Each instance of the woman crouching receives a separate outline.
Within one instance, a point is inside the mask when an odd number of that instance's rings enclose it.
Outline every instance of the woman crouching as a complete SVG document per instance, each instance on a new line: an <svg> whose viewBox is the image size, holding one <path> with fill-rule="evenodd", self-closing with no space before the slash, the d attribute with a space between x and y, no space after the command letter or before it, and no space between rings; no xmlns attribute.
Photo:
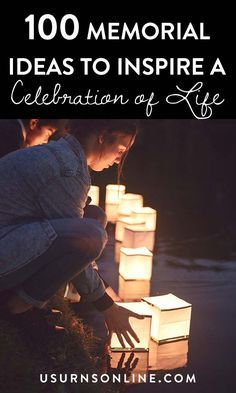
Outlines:
<svg viewBox="0 0 236 393"><path fill-rule="evenodd" d="M135 344L131 337L138 342L138 338L129 323L129 316L139 316L115 304L105 291L104 283L92 266L92 262L99 257L105 246L107 239L105 228L106 220L104 214L102 219L97 209L86 207L89 189L91 184L89 170L100 171L117 163L121 171L124 158L134 142L136 135L136 128L134 122L127 120L73 120L71 127L71 132L65 137L47 144L13 152L0 160L0 294L10 293L0 310L0 316L10 319L16 323L25 319L32 308L44 308L48 302L61 286L71 281L79 293L82 301L92 302L97 309L104 313L109 333L115 332L120 342L124 347L124 338L133 348Z"/></svg>

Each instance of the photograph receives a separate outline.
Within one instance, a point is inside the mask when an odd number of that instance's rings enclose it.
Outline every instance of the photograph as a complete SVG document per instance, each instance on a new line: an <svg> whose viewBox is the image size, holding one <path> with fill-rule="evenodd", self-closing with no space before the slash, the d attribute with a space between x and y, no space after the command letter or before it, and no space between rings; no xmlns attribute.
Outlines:
<svg viewBox="0 0 236 393"><path fill-rule="evenodd" d="M0 393L235 393L236 261L236 174L235 61L232 55L234 26L229 15L190 15L142 7L128 11L120 6L83 11L79 6L37 7L21 5L14 13L6 6L0 32L2 45L0 75Z"/></svg>

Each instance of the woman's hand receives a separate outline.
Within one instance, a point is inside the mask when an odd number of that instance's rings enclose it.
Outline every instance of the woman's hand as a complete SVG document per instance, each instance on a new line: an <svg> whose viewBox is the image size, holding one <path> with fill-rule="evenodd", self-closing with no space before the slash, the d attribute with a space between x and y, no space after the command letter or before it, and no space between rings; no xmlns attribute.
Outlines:
<svg viewBox="0 0 236 393"><path fill-rule="evenodd" d="M104 311L105 318L107 326L109 333L109 340L111 340L112 332L116 333L117 336L120 343L123 348L127 348L124 341L124 338L128 344L134 349L135 345L130 337L131 335L138 344L140 341L138 337L132 328L129 322L129 317L134 317L138 319L143 319L144 317L114 303L110 308Z"/></svg>

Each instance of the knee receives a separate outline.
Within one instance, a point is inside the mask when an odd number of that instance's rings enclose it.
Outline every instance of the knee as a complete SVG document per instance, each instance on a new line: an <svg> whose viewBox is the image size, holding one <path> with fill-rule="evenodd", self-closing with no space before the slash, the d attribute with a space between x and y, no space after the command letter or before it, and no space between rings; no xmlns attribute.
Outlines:
<svg viewBox="0 0 236 393"><path fill-rule="evenodd" d="M84 213L84 217L88 218L92 218L95 219L105 228L107 224L107 218L106 214L102 208L98 206L92 205L88 205L85 209Z"/></svg>
<svg viewBox="0 0 236 393"><path fill-rule="evenodd" d="M69 228L68 227L58 236L61 240L61 247L64 253L70 252L71 253L76 253L78 258L85 257L85 259L91 261L97 258L100 254L104 248L107 241L107 234L105 230L101 224L95 219L89 218L79 220L73 219L71 220Z"/></svg>

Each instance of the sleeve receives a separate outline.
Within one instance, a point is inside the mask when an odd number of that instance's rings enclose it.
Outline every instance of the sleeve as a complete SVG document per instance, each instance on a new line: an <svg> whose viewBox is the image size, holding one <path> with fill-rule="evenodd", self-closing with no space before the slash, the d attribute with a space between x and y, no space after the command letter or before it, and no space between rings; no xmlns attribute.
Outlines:
<svg viewBox="0 0 236 393"><path fill-rule="evenodd" d="M49 219L62 218L82 218L84 213L84 209L87 198L87 194L86 189L82 181L76 177L72 176L70 177L58 177L50 181L50 183L45 187L41 191L37 197L39 205L44 217Z"/></svg>
<svg viewBox="0 0 236 393"><path fill-rule="evenodd" d="M92 264L93 269L97 271L97 273L103 282L103 283L105 287L105 289L109 287L110 286L102 276L100 272L99 271L98 265L97 265L96 261L93 261Z"/></svg>
<svg viewBox="0 0 236 393"><path fill-rule="evenodd" d="M73 285L74 285L81 297L81 302L93 302L94 306L99 310L102 311L110 307L114 303L112 299L107 295L105 291L105 287L102 280L95 269L94 270L91 264L85 270L80 273L77 277L72 280Z"/></svg>

